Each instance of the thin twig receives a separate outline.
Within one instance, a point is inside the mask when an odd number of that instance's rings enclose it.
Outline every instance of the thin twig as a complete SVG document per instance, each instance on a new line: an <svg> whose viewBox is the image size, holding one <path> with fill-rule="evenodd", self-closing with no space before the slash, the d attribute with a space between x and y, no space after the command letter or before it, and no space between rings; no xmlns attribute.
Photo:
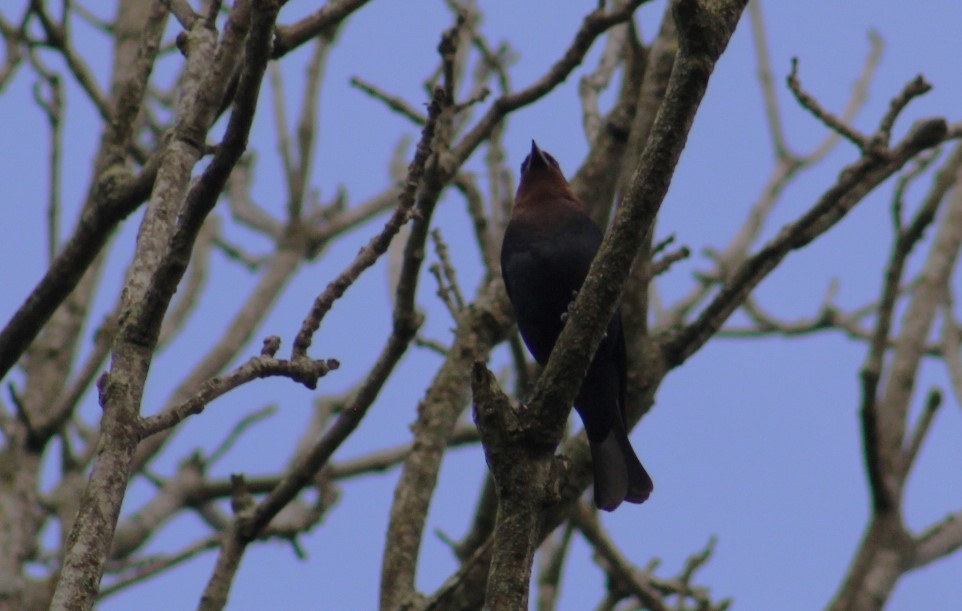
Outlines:
<svg viewBox="0 0 962 611"><path fill-rule="evenodd" d="M495 100L490 109L454 148L453 155L458 166L471 155L471 154L502 120L506 115L541 98L562 82L580 64L597 37L612 27L629 19L645 0L633 0L608 13L602 6L586 16L568 48L563 55L543 76L530 86L518 92L504 95Z"/></svg>
<svg viewBox="0 0 962 611"><path fill-rule="evenodd" d="M916 97L923 95L932 89L932 85L927 82L922 75L918 75L911 81L907 84L900 94L891 100L889 109L883 117L876 137L880 144L887 147L891 138L892 129L897 118L908 104Z"/></svg>
<svg viewBox="0 0 962 611"><path fill-rule="evenodd" d="M324 317L334 304L363 272L375 263L379 257L385 253L392 240L403 224L411 218L413 208L416 202L417 190L424 172L424 168L431 153L437 119L445 102L446 94L443 89L437 88L429 108L429 119L422 133L422 138L410 167L407 180L395 211L380 233L373 237L352 262L339 276L329 283L325 290L318 296L295 339L291 357L297 359L305 356L314 335Z"/></svg>
<svg viewBox="0 0 962 611"><path fill-rule="evenodd" d="M50 146L47 217L47 245L48 265L54 261L58 249L60 221L62 168L63 126L64 98L63 85L59 76L45 70L38 61L35 66L49 88L49 97L44 97L39 82L34 86L34 99L46 115L50 129Z"/></svg>
<svg viewBox="0 0 962 611"><path fill-rule="evenodd" d="M936 146L942 142L946 132L945 121L935 119L917 125L897 147L883 156L873 155L864 156L841 173L838 182L830 188L810 210L796 221L783 228L776 237L732 272L715 298L683 332L668 339L666 353L670 366L677 366L715 333L758 283L769 274L788 253L809 243L838 222L876 186L897 171L922 151Z"/></svg>
<svg viewBox="0 0 962 611"><path fill-rule="evenodd" d="M277 413L277 405L268 405L245 416L234 425L226 436L204 460L205 466L209 467L213 465L231 449L244 432L258 423L271 417Z"/></svg>
<svg viewBox="0 0 962 611"><path fill-rule="evenodd" d="M924 409L905 450L902 469L906 478L913 465L918 455L918 453L930 430L936 414L939 408L942 404L942 393L937 389L933 389L929 394Z"/></svg>
<svg viewBox="0 0 962 611"><path fill-rule="evenodd" d="M608 535L604 533L596 515L582 502L578 502L572 510L571 515L571 521L588 541L599 555L604 558L612 576L618 580L620 586L628 590L642 604L653 611L668 611L668 607L659 594L649 583L638 575L638 571L623 555Z"/></svg>
<svg viewBox="0 0 962 611"><path fill-rule="evenodd" d="M748 3L748 9L758 65L758 78L762 89L765 111L776 159L780 160L795 157L788 145L784 130L784 125L780 114L769 50L762 12L762 2L754 1Z"/></svg>
<svg viewBox="0 0 962 611"><path fill-rule="evenodd" d="M331 0L322 7L296 23L289 25L280 25L276 28L272 59L278 59L303 44L326 31L336 27L371 0Z"/></svg>
<svg viewBox="0 0 962 611"><path fill-rule="evenodd" d="M102 601L111 596L127 588L168 570L208 550L216 548L220 541L220 534L214 534L203 538L190 545L175 554L150 556L127 564L123 569L123 573L129 573L117 580L109 583L101 588L98 595L98 601Z"/></svg>
<svg viewBox="0 0 962 611"><path fill-rule="evenodd" d="M674 263L686 259L691 255L690 250L687 246L683 246L675 250L668 252L664 256L653 263L651 272L652 276L656 276L666 273Z"/></svg>
<svg viewBox="0 0 962 611"><path fill-rule="evenodd" d="M371 97L384 103L388 108L406 118L416 125L423 126L427 119L425 115L417 110L402 98L385 92L375 85L364 80L358 76L353 76L349 81L351 85L365 93Z"/></svg>
<svg viewBox="0 0 962 611"><path fill-rule="evenodd" d="M465 302L457 278L455 269L450 259L447 245L443 239L439 228L434 228L430 233L435 246L435 250L440 263L432 267L432 272L437 278L439 285L438 295L448 307L453 317L457 318L458 313L464 308Z"/></svg>
<svg viewBox="0 0 962 611"><path fill-rule="evenodd" d="M316 387L317 379L338 368L340 363L335 359L315 360L305 358L293 360L284 360L265 355L251 358L228 375L212 378L205 383L192 398L171 409L141 420L141 439L172 428L190 416L202 413L208 404L232 390L256 379L276 376L285 377L301 383L310 388Z"/></svg>
<svg viewBox="0 0 962 611"><path fill-rule="evenodd" d="M864 153L869 152L871 142L870 138L860 133L823 108L815 98L803 90L798 77L798 58L792 58L790 74L787 78L788 86L800 105L806 109L829 128L853 143Z"/></svg>

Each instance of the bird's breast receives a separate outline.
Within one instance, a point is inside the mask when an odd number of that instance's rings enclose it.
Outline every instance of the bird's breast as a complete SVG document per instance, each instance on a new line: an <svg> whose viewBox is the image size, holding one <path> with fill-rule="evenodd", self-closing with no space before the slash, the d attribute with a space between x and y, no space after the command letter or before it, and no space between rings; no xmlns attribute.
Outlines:
<svg viewBox="0 0 962 611"><path fill-rule="evenodd" d="M502 252L502 270L511 300L514 306L521 335L538 362L545 362L564 324L564 316L584 281L601 239L600 230L585 216L583 223L580 219L567 223L546 223L534 226L529 222L511 222L506 232Z"/></svg>

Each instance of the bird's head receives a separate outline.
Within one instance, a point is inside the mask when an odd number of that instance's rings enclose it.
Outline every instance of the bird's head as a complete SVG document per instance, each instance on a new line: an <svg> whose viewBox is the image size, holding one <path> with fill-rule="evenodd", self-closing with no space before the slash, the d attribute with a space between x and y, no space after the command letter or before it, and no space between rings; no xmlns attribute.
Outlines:
<svg viewBox="0 0 962 611"><path fill-rule="evenodd" d="M521 177L516 197L516 204L528 200L545 198L577 200L570 188L558 163L553 156L539 148L533 139L531 149L521 166Z"/></svg>

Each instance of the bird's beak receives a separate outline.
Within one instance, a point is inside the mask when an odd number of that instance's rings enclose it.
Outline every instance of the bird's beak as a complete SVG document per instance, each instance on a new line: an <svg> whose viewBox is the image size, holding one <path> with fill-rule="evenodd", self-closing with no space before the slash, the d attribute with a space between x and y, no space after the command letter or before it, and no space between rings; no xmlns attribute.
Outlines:
<svg viewBox="0 0 962 611"><path fill-rule="evenodd" d="M537 160L539 165L546 166L550 166L550 164L544 153L538 146L533 139L529 155L531 160Z"/></svg>
<svg viewBox="0 0 962 611"><path fill-rule="evenodd" d="M533 157L542 155L541 154L541 150L538 146L535 140L532 140L531 144L531 148L530 155Z"/></svg>

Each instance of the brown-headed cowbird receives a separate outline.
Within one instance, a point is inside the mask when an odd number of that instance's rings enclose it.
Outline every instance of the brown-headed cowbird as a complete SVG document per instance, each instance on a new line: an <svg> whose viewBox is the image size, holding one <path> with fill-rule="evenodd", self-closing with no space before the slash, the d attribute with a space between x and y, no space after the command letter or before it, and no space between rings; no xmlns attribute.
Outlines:
<svg viewBox="0 0 962 611"><path fill-rule="evenodd" d="M501 259L502 273L509 297L514 307L521 336L538 363L545 364L563 327L569 306L580 289L603 238L602 230L588 216L585 206L572 192L556 160L532 142L531 150L521 167L521 179L502 245ZM595 504L601 509L612 511L623 501L641 503L648 498L653 488L652 481L634 452L627 437L625 408L626 354L620 311L615 311L575 400L575 406L585 426L593 463Z"/></svg>

